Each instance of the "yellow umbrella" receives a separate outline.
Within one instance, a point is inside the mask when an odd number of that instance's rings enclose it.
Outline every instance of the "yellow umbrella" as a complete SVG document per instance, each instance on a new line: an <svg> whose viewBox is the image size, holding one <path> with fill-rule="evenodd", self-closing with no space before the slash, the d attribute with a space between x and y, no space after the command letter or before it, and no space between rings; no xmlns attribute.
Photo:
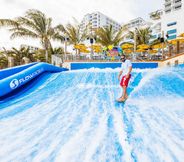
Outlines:
<svg viewBox="0 0 184 162"><path fill-rule="evenodd" d="M113 45L109 45L108 48L110 50L112 50L114 46Z"/></svg>
<svg viewBox="0 0 184 162"><path fill-rule="evenodd" d="M98 53L102 52L102 49L94 49L94 52Z"/></svg>
<svg viewBox="0 0 184 162"><path fill-rule="evenodd" d="M102 48L101 45L95 44L91 46L88 47L92 48L90 47L95 48Z"/></svg>
<svg viewBox="0 0 184 162"><path fill-rule="evenodd" d="M139 49L135 51L139 53L139 52L143 52L147 51L143 49Z"/></svg>
<svg viewBox="0 0 184 162"><path fill-rule="evenodd" d="M126 49L133 48L133 45L131 44L125 43L127 44L123 44L122 47L121 45L122 49Z"/></svg>
<svg viewBox="0 0 184 162"><path fill-rule="evenodd" d="M142 49L148 49L150 46L146 44L140 44L142 45L138 45L137 48Z"/></svg>
<svg viewBox="0 0 184 162"><path fill-rule="evenodd" d="M86 49L87 47L83 44L78 44L73 46L75 47L73 48L78 49Z"/></svg>
<svg viewBox="0 0 184 162"><path fill-rule="evenodd" d="M85 53L89 53L90 51L86 49L81 49L80 52Z"/></svg>
<svg viewBox="0 0 184 162"><path fill-rule="evenodd" d="M74 45L74 47L75 49L79 49L79 45Z"/></svg>
<svg viewBox="0 0 184 162"><path fill-rule="evenodd" d="M184 37L184 33L183 33L178 36L180 37Z"/></svg>
<svg viewBox="0 0 184 162"><path fill-rule="evenodd" d="M177 42L179 42L184 43L184 38L182 37L178 37L175 39L168 42L171 44L177 44Z"/></svg>
<svg viewBox="0 0 184 162"><path fill-rule="evenodd" d="M94 51L94 52L98 53L102 52L102 46L97 44L91 46L88 48L91 48L92 47Z"/></svg>
<svg viewBox="0 0 184 162"><path fill-rule="evenodd" d="M154 49L158 49L164 47L165 49L166 45L167 44L158 43L160 44L153 45L152 48Z"/></svg>
<svg viewBox="0 0 184 162"><path fill-rule="evenodd" d="M124 53L129 54L133 52L133 51L129 49L125 49L124 52Z"/></svg>
<svg viewBox="0 0 184 162"><path fill-rule="evenodd" d="M154 54L158 52L157 50L150 50L149 52L150 54Z"/></svg>

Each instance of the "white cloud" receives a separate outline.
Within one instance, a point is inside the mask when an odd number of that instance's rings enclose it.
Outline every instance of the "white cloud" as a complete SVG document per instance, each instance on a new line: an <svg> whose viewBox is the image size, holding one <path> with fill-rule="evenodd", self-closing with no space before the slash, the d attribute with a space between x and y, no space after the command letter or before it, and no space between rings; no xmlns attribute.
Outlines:
<svg viewBox="0 0 184 162"><path fill-rule="evenodd" d="M99 11L112 18L120 23L126 22L133 18L140 17L146 18L146 16L150 12L161 8L163 1L161 0L152 0L152 4L149 0L31 0L27 1L23 0L0 0L0 18L12 18L23 15L28 9L38 9L45 13L48 16L53 18L53 23L56 24L61 23L65 24L72 20L72 17L74 17L80 21L86 13L90 13L95 11ZM22 42L14 41L10 41L8 36L4 29L0 31L1 38L0 36L0 46L5 45L11 46L14 45L18 45ZM32 42L33 45L37 43Z"/></svg>

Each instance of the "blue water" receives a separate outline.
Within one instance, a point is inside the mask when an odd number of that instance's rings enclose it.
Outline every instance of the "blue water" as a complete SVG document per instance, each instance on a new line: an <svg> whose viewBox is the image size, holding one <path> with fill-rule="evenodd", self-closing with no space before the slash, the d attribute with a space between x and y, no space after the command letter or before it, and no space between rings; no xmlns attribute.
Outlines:
<svg viewBox="0 0 184 162"><path fill-rule="evenodd" d="M121 94L121 90L117 79L118 69L113 70L107 69L103 70L95 69L64 72L53 74L45 74L33 85L27 90L11 99L0 102L0 162L100 162L184 162L184 67L176 67L174 68L143 70L134 70L130 83L128 91L129 97L125 104L114 102Z"/></svg>

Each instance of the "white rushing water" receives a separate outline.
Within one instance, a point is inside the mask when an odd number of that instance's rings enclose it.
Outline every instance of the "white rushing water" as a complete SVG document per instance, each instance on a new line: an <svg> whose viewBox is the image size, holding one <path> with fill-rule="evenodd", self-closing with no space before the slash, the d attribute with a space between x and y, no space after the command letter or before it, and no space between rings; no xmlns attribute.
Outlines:
<svg viewBox="0 0 184 162"><path fill-rule="evenodd" d="M118 69L114 70L110 69L101 70L97 69L65 72L54 74L46 74L33 86L23 93L18 95L14 98L0 102L0 162L132 162L183 162L184 158L184 68L183 67L173 68L146 70L134 70L130 83L128 91L130 95L125 104L114 102L121 94L121 90L117 79Z"/></svg>

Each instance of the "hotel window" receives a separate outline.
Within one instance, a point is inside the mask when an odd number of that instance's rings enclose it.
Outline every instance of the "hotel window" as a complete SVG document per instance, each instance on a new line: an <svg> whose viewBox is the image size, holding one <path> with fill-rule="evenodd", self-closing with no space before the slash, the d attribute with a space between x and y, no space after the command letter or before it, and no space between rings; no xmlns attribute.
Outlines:
<svg viewBox="0 0 184 162"><path fill-rule="evenodd" d="M172 36L169 36L168 40L171 40L176 38L178 36L174 35L170 35Z"/></svg>
<svg viewBox="0 0 184 162"><path fill-rule="evenodd" d="M157 38L157 35L151 35L153 36L150 38L155 39Z"/></svg>
<svg viewBox="0 0 184 162"><path fill-rule="evenodd" d="M165 8L170 7L171 7L171 3L168 4L167 5L166 3Z"/></svg>
<svg viewBox="0 0 184 162"><path fill-rule="evenodd" d="M178 5L180 6L175 6L174 9L176 10L181 9L182 5Z"/></svg>
<svg viewBox="0 0 184 162"><path fill-rule="evenodd" d="M166 25L169 26L167 27L172 26L177 24L177 22L173 22Z"/></svg>
<svg viewBox="0 0 184 162"><path fill-rule="evenodd" d="M181 0L176 0L173 2L177 3L181 2Z"/></svg>
<svg viewBox="0 0 184 162"><path fill-rule="evenodd" d="M178 30L175 29L167 31L167 34L173 34L177 32L177 31Z"/></svg>
<svg viewBox="0 0 184 162"><path fill-rule="evenodd" d="M167 10L165 10L165 13L167 13L171 12L171 9Z"/></svg>

